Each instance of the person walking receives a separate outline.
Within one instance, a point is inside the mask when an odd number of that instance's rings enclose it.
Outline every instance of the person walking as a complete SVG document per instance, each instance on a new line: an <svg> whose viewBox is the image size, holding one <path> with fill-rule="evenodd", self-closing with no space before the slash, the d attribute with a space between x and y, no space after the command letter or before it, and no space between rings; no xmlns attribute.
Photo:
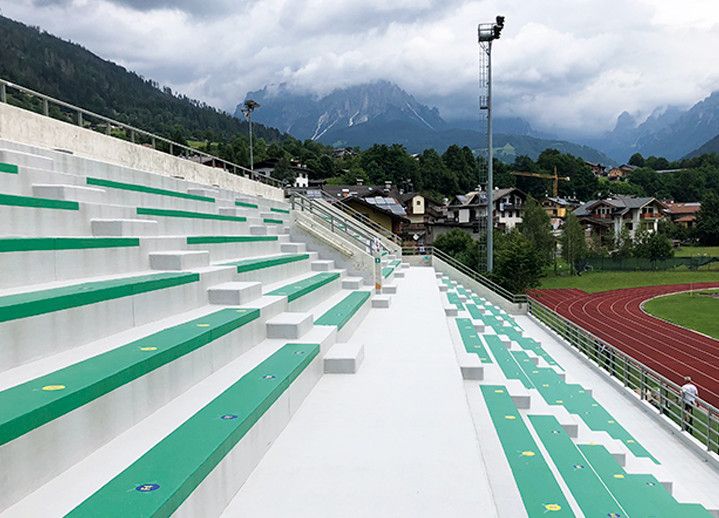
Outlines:
<svg viewBox="0 0 719 518"><path fill-rule="evenodd" d="M683 407L683 430L688 430L693 424L693 409L696 403L696 400L698 396L698 388L693 384L690 376L685 376L684 380L684 384L681 388L681 395Z"/></svg>

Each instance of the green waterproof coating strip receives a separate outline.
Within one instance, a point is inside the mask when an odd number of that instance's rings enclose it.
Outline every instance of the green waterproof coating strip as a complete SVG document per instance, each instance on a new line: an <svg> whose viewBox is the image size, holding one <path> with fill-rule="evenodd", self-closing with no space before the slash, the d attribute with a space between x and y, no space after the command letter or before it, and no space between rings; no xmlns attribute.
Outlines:
<svg viewBox="0 0 719 518"><path fill-rule="evenodd" d="M270 208L270 212L271 211L279 213L288 214L291 212L289 210L277 208Z"/></svg>
<svg viewBox="0 0 719 518"><path fill-rule="evenodd" d="M193 273L160 273L148 275L129 277L70 285L51 289L22 293L0 297L0 322L8 321L82 306L138 294L172 287L199 281L199 274Z"/></svg>
<svg viewBox="0 0 719 518"><path fill-rule="evenodd" d="M214 198L186 193L185 192L175 191L159 188L149 187L144 185L127 183L98 178L89 177L85 180L88 185L92 185L144 193L149 194L168 196L204 202L215 202Z"/></svg>
<svg viewBox="0 0 719 518"><path fill-rule="evenodd" d="M246 202L239 201L235 201L235 205L241 207L249 208L253 208L257 209L258 207L258 205Z"/></svg>
<svg viewBox="0 0 719 518"><path fill-rule="evenodd" d="M4 444L82 406L175 360L204 346L258 318L261 312L257 309L235 309L227 308L160 331L33 380L0 392L0 445Z"/></svg>
<svg viewBox="0 0 719 518"><path fill-rule="evenodd" d="M79 210L79 203L75 201L49 199L14 195L0 194L0 205L35 208L73 210Z"/></svg>
<svg viewBox="0 0 719 518"><path fill-rule="evenodd" d="M127 247L135 247L139 246L140 242L139 238L97 238L79 237L77 238L10 238L0 239L0 252L42 251L63 250L97 249Z"/></svg>
<svg viewBox="0 0 719 518"><path fill-rule="evenodd" d="M251 236L193 236L187 237L187 245L200 244L210 244L233 243L262 242L277 241L277 236Z"/></svg>
<svg viewBox="0 0 719 518"><path fill-rule="evenodd" d="M13 164L3 163L0 162L0 173L18 174L19 172L18 166Z"/></svg>
<svg viewBox="0 0 719 518"><path fill-rule="evenodd" d="M370 297L371 293L368 291L353 291L339 303L322 315L319 319L315 321L315 325L336 326L340 329L345 326Z"/></svg>
<svg viewBox="0 0 719 518"><path fill-rule="evenodd" d="M233 266L237 266L237 273L243 273L300 261L303 261L309 259L309 254L290 254L288 255L283 255L242 260L225 263L223 265Z"/></svg>
<svg viewBox="0 0 719 518"><path fill-rule="evenodd" d="M225 221L240 222L245 222L248 220L244 217L225 215L179 210L174 210L138 207L136 211L138 215L145 215L165 217L173 217L182 218L201 219Z"/></svg>
<svg viewBox="0 0 719 518"><path fill-rule="evenodd" d="M338 273L325 272L277 289L267 294L273 296L287 296L289 303L304 296L339 278L340 274Z"/></svg>
<svg viewBox="0 0 719 518"><path fill-rule="evenodd" d="M320 349L319 344L286 344L209 403L68 514L71 518L90 517L156 517L172 515L212 471L241 440L316 357Z"/></svg>

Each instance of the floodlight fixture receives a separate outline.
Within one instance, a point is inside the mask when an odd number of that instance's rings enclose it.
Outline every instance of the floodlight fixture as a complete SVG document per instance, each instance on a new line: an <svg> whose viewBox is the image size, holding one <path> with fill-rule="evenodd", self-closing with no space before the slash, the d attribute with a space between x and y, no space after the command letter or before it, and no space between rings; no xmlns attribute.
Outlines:
<svg viewBox="0 0 719 518"><path fill-rule="evenodd" d="M251 99L246 99L241 110L245 116L248 121L249 127L249 136L250 158L250 170L254 171L253 143L252 115L255 109L259 108L261 105L255 101Z"/></svg>

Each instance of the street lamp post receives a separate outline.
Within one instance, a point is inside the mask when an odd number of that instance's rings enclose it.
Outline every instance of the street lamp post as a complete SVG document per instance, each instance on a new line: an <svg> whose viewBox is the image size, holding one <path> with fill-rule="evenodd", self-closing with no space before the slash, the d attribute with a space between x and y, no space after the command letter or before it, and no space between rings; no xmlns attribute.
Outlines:
<svg viewBox="0 0 719 518"><path fill-rule="evenodd" d="M248 121L249 125L249 133L250 155L250 170L254 172L253 142L252 114L255 109L260 107L260 104L250 98L244 102L244 105L242 111Z"/></svg>
<svg viewBox="0 0 719 518"><path fill-rule="evenodd" d="M488 148L487 181L486 191L487 195L486 245L487 249L486 266L487 272L492 272L493 268L493 147L492 112L492 71L491 62L492 42L499 38L504 25L505 16L497 16L495 23L483 23L478 25L478 39L480 47L480 110L487 110L487 142Z"/></svg>

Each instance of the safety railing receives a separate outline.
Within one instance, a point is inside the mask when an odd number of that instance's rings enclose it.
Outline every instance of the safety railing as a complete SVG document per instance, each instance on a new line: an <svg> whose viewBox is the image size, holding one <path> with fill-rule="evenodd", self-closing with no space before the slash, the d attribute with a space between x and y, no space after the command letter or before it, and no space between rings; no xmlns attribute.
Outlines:
<svg viewBox="0 0 719 518"><path fill-rule="evenodd" d="M283 183L275 179L256 172L208 153L187 146L169 139L98 114L2 79L0 79L0 102L6 103L25 108L25 104L30 104L34 109L30 111L52 118L74 123L83 128L104 133L109 136L140 145L148 145L156 150L189 160L208 159L214 166L218 166L231 174L243 176L255 181L281 188ZM29 100L29 103L21 103L23 97Z"/></svg>
<svg viewBox="0 0 719 518"><path fill-rule="evenodd" d="M372 220L364 214L354 209L350 206L340 199L336 199L322 190L322 199L334 207L361 222L361 223L390 241L401 246L402 242L401 237L386 229Z"/></svg>
<svg viewBox="0 0 719 518"><path fill-rule="evenodd" d="M339 216L336 212L331 210L322 203L311 199L298 193L292 193L290 197L290 203L293 210L310 213L321 223L333 233L341 234L362 250L371 255L374 237L355 223L352 218Z"/></svg>
<svg viewBox="0 0 719 518"><path fill-rule="evenodd" d="M672 421L681 429L690 434L709 451L719 454L719 410L698 397L693 405L684 405L680 386L588 331L567 319L535 299L530 297L528 301L528 310L530 314L549 328L610 376L616 379L639 398L654 407L658 413Z"/></svg>
<svg viewBox="0 0 719 518"><path fill-rule="evenodd" d="M425 247L416 247L408 248L406 247L402 249L403 256L420 255L432 255L437 257L465 275L471 278L513 304L522 304L527 302L527 296L524 294L515 294L483 275L455 259L451 256L436 247L427 246Z"/></svg>

